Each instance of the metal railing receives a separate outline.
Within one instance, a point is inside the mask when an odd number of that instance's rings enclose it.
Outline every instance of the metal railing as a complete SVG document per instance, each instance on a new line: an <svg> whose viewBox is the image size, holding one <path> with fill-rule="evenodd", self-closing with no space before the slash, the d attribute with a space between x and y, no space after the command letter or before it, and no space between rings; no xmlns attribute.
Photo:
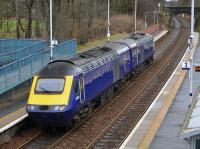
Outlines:
<svg viewBox="0 0 200 149"><path fill-rule="evenodd" d="M0 55L0 66L5 65L9 63L23 58L29 55L36 54L34 53L40 52L40 51L45 49L45 46L46 42L44 41L39 41L36 43L30 44L22 48L14 50L13 51L1 54Z"/></svg>
<svg viewBox="0 0 200 149"><path fill-rule="evenodd" d="M46 65L47 65L49 61L50 51L48 48L47 50L23 58L19 60L13 62L0 68L0 94L1 94L11 89L25 81L33 77L33 75ZM64 42L63 43L53 48L54 54L54 58L57 59L62 58L68 56L74 55L76 53L77 45L77 41L75 40L72 40Z"/></svg>
<svg viewBox="0 0 200 149"><path fill-rule="evenodd" d="M63 58L67 56L72 55L76 53L77 45L77 40L73 39L75 40L71 40L63 42L57 46L53 48L53 52L54 58Z"/></svg>
<svg viewBox="0 0 200 149"><path fill-rule="evenodd" d="M0 54L11 52L17 50L15 49L20 49L24 47L29 46L36 43L40 42L42 40L38 40L22 39L0 39Z"/></svg>

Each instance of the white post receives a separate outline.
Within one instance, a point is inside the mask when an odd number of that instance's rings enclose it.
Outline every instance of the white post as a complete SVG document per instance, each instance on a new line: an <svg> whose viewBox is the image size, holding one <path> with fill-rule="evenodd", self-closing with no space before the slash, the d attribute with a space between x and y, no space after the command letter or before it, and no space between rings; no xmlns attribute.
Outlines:
<svg viewBox="0 0 200 149"><path fill-rule="evenodd" d="M158 5L158 12L157 21L157 25L159 23L159 19L160 11L161 4L159 2Z"/></svg>
<svg viewBox="0 0 200 149"><path fill-rule="evenodd" d="M108 18L107 23L108 23L107 30L107 42L111 41L110 40L110 35L111 37L110 32L110 0L108 0L108 16L107 20Z"/></svg>
<svg viewBox="0 0 200 149"><path fill-rule="evenodd" d="M159 2L158 5L159 9L158 10L160 14L160 9L161 5Z"/></svg>
<svg viewBox="0 0 200 149"><path fill-rule="evenodd" d="M192 0L191 7L191 33L190 38L191 42L189 43L191 44L190 47L191 58L190 56L191 62L190 77L190 96L191 98L190 103L192 101L193 91L193 45L192 47L193 43L194 29L194 0Z"/></svg>
<svg viewBox="0 0 200 149"><path fill-rule="evenodd" d="M150 12L145 12L145 30L147 27L147 14Z"/></svg>
<svg viewBox="0 0 200 149"><path fill-rule="evenodd" d="M135 34L137 30L137 0L135 0Z"/></svg>
<svg viewBox="0 0 200 149"><path fill-rule="evenodd" d="M193 37L194 31L194 0L192 0L191 13L191 34Z"/></svg>
<svg viewBox="0 0 200 149"><path fill-rule="evenodd" d="M159 12L157 12L157 25L159 22Z"/></svg>
<svg viewBox="0 0 200 149"><path fill-rule="evenodd" d="M52 36L52 0L50 0L50 61L53 61L53 49Z"/></svg>

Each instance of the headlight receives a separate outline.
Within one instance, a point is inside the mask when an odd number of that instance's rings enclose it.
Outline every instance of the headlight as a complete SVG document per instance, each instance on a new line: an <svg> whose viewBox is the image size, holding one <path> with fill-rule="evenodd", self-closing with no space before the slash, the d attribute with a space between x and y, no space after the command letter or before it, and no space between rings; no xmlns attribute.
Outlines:
<svg viewBox="0 0 200 149"><path fill-rule="evenodd" d="M31 105L30 109L33 111L35 108L35 106Z"/></svg>
<svg viewBox="0 0 200 149"><path fill-rule="evenodd" d="M66 107L65 105L61 105L59 106L55 106L54 109L56 111L64 111Z"/></svg>
<svg viewBox="0 0 200 149"><path fill-rule="evenodd" d="M55 106L54 109L56 111L60 110L59 109L59 106Z"/></svg>
<svg viewBox="0 0 200 149"><path fill-rule="evenodd" d="M35 106L33 105L27 105L27 111L34 111L35 110Z"/></svg>
<svg viewBox="0 0 200 149"><path fill-rule="evenodd" d="M65 110L66 106L63 105L59 107L60 112L61 111Z"/></svg>

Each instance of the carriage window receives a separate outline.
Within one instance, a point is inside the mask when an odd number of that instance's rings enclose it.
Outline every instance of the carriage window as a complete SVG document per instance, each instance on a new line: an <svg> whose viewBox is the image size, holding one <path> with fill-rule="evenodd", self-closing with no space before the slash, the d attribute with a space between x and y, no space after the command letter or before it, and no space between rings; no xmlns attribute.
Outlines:
<svg viewBox="0 0 200 149"><path fill-rule="evenodd" d="M134 56L137 56L138 52L138 51L137 47L134 51Z"/></svg>
<svg viewBox="0 0 200 149"><path fill-rule="evenodd" d="M195 149L199 149L200 147L200 139L196 139L196 145Z"/></svg>
<svg viewBox="0 0 200 149"><path fill-rule="evenodd" d="M58 79L60 78L56 79L46 78L40 78L42 79L38 79L37 82L36 86L35 91L39 93L61 93L63 91L65 82L65 79Z"/></svg>

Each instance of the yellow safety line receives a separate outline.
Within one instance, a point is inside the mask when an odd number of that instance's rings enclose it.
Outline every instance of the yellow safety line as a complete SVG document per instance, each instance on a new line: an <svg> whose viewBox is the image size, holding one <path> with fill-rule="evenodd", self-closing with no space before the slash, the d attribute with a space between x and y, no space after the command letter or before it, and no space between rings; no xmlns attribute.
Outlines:
<svg viewBox="0 0 200 149"><path fill-rule="evenodd" d="M169 91L170 93L165 102L160 111L157 115L155 119L153 121L148 129L148 130L143 139L138 146L138 149L148 149L153 140L154 137L157 132L157 131L162 123L168 111L168 110L172 103L176 95L176 94L181 86L181 84L186 74L186 71L181 71L178 78L174 84L174 87ZM197 40L194 47L195 47L195 51L197 47ZM198 37L198 35L197 34L197 39L198 39Z"/></svg>
<svg viewBox="0 0 200 149"><path fill-rule="evenodd" d="M172 87L170 91L169 91L170 93L161 109L161 110L153 121L150 127L145 135L145 136L141 143L139 144L138 149L147 149L150 145L158 129L162 123L169 108L175 98L176 94L179 89L184 78L186 74L185 70L184 72L183 70L180 75L173 88Z"/></svg>
<svg viewBox="0 0 200 149"><path fill-rule="evenodd" d="M1 118L0 119L0 123L4 121L10 117L14 116L15 114L23 110L25 110L25 106L21 108L5 116Z"/></svg>

